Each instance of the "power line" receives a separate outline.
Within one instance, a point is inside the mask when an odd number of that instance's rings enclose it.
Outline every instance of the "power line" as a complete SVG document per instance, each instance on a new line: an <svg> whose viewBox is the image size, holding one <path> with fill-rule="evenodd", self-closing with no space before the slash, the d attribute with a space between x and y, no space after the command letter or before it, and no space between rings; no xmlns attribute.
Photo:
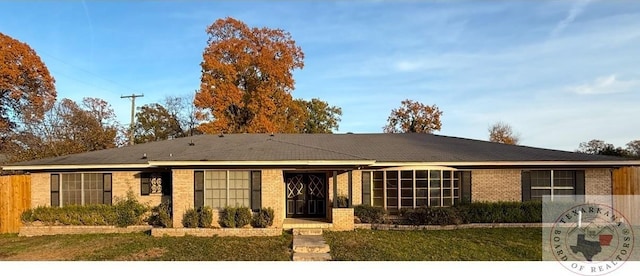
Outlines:
<svg viewBox="0 0 640 276"><path fill-rule="evenodd" d="M123 84L117 82L103 77L98 74L85 69L73 64L67 62L62 59L56 57L45 52L39 51L41 53L47 56L56 60L61 63L79 70L91 75L95 77L111 83L125 89L130 90L138 90L140 89L135 89L127 86Z"/></svg>

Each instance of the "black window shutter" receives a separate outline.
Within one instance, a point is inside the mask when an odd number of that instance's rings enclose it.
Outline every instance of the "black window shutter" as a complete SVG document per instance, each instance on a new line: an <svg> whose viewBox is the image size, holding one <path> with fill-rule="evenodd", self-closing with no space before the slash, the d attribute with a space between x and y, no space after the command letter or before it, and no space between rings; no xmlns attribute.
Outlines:
<svg viewBox="0 0 640 276"><path fill-rule="evenodd" d="M522 195L522 202L531 200L531 172L529 171L522 171L521 174Z"/></svg>
<svg viewBox="0 0 640 276"><path fill-rule="evenodd" d="M112 204L112 174L110 173L104 173L103 176L103 204L110 205Z"/></svg>
<svg viewBox="0 0 640 276"><path fill-rule="evenodd" d="M472 172L470 171L461 171L461 188L460 186L461 192L461 202L464 203L471 203L472 199Z"/></svg>
<svg viewBox="0 0 640 276"><path fill-rule="evenodd" d="M257 211L262 207L261 200L261 171L252 171L251 174L251 209L255 211Z"/></svg>
<svg viewBox="0 0 640 276"><path fill-rule="evenodd" d="M578 197L576 198L580 199L584 199L585 192L585 171L583 170L579 170L575 171L575 193Z"/></svg>
<svg viewBox="0 0 640 276"><path fill-rule="evenodd" d="M172 174L169 172L166 172L162 173L162 195L167 196L171 196L172 192Z"/></svg>
<svg viewBox="0 0 640 276"><path fill-rule="evenodd" d="M151 174L149 173L141 173L140 176L140 187L141 195L148 195L150 194L151 184Z"/></svg>
<svg viewBox="0 0 640 276"><path fill-rule="evenodd" d="M361 182L362 190L362 205L371 206L371 172L366 171L368 172L362 172Z"/></svg>
<svg viewBox="0 0 640 276"><path fill-rule="evenodd" d="M58 174L51 174L50 179L51 202L51 207L59 207L60 205L60 197L59 199L60 193L59 195L60 189L60 175Z"/></svg>
<svg viewBox="0 0 640 276"><path fill-rule="evenodd" d="M194 208L199 208L204 206L204 171L195 171L194 174Z"/></svg>

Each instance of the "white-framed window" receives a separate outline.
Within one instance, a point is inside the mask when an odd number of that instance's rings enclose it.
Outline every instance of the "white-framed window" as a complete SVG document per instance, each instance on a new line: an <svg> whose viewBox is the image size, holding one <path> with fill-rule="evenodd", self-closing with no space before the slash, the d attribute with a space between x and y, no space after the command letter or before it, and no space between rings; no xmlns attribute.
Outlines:
<svg viewBox="0 0 640 276"><path fill-rule="evenodd" d="M392 211L401 209L414 208L424 206L452 206L460 201L461 177L462 171L448 170L437 170L389 170L363 171L362 183L363 191L363 204L382 207Z"/></svg>

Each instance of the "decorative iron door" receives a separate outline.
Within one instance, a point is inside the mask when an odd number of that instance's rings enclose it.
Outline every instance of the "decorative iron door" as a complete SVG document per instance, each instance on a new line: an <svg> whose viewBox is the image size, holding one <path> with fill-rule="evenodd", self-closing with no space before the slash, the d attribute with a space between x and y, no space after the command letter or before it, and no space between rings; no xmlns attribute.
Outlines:
<svg viewBox="0 0 640 276"><path fill-rule="evenodd" d="M300 173L295 174L285 174L286 196L286 207L287 217L325 217L326 211L326 175L322 174Z"/></svg>

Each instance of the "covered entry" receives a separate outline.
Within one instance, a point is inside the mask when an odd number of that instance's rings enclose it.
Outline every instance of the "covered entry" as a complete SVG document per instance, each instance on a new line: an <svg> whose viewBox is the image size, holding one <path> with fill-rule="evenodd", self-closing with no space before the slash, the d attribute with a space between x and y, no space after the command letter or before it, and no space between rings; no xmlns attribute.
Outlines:
<svg viewBox="0 0 640 276"><path fill-rule="evenodd" d="M286 209L286 214L287 218L301 218L299 217L311 218L326 217L327 191L327 175L324 173L285 173Z"/></svg>

